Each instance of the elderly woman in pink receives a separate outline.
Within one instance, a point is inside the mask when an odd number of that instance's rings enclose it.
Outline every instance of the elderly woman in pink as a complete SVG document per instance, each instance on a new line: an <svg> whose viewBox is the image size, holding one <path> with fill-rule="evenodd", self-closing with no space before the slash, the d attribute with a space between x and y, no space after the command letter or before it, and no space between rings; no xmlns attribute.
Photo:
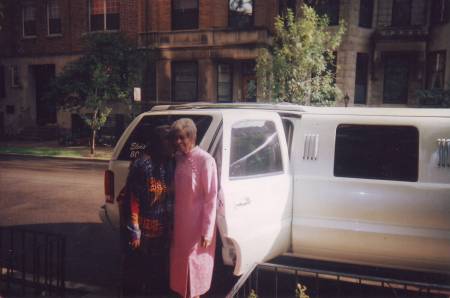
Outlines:
<svg viewBox="0 0 450 298"><path fill-rule="evenodd" d="M199 297L210 289L214 263L215 237L216 201L217 195L217 172L215 160L210 154L195 145L197 129L193 121L187 118L182 118L172 123L171 132L177 148L175 176L174 224L170 255L170 285L173 290L184 297Z"/></svg>

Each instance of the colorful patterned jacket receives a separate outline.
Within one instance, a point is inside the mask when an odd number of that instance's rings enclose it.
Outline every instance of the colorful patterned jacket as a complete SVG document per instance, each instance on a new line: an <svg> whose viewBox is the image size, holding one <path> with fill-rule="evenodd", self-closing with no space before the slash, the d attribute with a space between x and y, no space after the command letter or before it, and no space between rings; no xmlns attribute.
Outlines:
<svg viewBox="0 0 450 298"><path fill-rule="evenodd" d="M169 162L156 166L152 160L142 156L132 162L127 180L130 202L130 216L127 228L131 233L131 240L146 238L153 238L168 237L171 232L173 219L173 163Z"/></svg>

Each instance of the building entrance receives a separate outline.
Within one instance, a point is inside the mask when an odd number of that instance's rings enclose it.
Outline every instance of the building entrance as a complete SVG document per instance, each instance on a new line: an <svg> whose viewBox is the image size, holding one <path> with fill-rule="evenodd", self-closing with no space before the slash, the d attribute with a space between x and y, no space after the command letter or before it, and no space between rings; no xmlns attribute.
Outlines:
<svg viewBox="0 0 450 298"><path fill-rule="evenodd" d="M35 80L35 89L36 111L36 123L40 126L56 123L56 103L54 99L46 99L45 94L49 87L51 81L55 76L55 65L51 64L46 64L44 65L38 65L32 66L32 70Z"/></svg>

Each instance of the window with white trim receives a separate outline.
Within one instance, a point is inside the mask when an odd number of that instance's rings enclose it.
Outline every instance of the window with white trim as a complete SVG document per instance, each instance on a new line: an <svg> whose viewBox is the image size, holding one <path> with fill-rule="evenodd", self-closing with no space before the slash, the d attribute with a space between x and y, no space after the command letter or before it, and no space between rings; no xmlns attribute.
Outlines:
<svg viewBox="0 0 450 298"><path fill-rule="evenodd" d="M372 28L373 15L374 1L372 0L360 0L359 21L359 26L365 28Z"/></svg>
<svg viewBox="0 0 450 298"><path fill-rule="evenodd" d="M112 31L120 29L120 0L90 0L90 7L89 5L90 13L90 31Z"/></svg>
<svg viewBox="0 0 450 298"><path fill-rule="evenodd" d="M254 5L253 0L229 0L229 26L235 28L248 28L253 26L254 18Z"/></svg>
<svg viewBox="0 0 450 298"><path fill-rule="evenodd" d="M198 23L199 13L198 0L172 0L172 30L194 29L198 29Z"/></svg>
<svg viewBox="0 0 450 298"><path fill-rule="evenodd" d="M430 20L431 24L435 25L438 24L444 24L449 22L450 20L450 0L432 0L430 14L431 12Z"/></svg>
<svg viewBox="0 0 450 298"><path fill-rule="evenodd" d="M446 58L446 51L435 51L430 53L428 57L427 74L427 89L441 89L445 88L445 80Z"/></svg>
<svg viewBox="0 0 450 298"><path fill-rule="evenodd" d="M193 61L184 61L180 62L172 62L172 100L177 102L181 101L196 101L198 93L198 67L197 62Z"/></svg>
<svg viewBox="0 0 450 298"><path fill-rule="evenodd" d="M35 37L36 35L36 8L33 2L24 2L22 9L23 36L26 37Z"/></svg>
<svg viewBox="0 0 450 298"><path fill-rule="evenodd" d="M217 100L220 101L232 101L232 64L226 63L219 63L217 66Z"/></svg>
<svg viewBox="0 0 450 298"><path fill-rule="evenodd" d="M367 104L368 79L369 55L366 53L357 53L356 65L355 80L355 87L354 104Z"/></svg>
<svg viewBox="0 0 450 298"><path fill-rule="evenodd" d="M314 8L317 14L321 16L327 16L329 21L329 26L334 26L339 24L340 10L340 0L304 0L305 4L309 6Z"/></svg>
<svg viewBox="0 0 450 298"><path fill-rule="evenodd" d="M47 5L47 17L48 31L48 35L58 35L62 33L61 23L61 19L59 3L57 0L48 0Z"/></svg>
<svg viewBox="0 0 450 298"><path fill-rule="evenodd" d="M395 0L393 1L392 10L392 20L391 22L393 26L410 26L411 24L412 0Z"/></svg>

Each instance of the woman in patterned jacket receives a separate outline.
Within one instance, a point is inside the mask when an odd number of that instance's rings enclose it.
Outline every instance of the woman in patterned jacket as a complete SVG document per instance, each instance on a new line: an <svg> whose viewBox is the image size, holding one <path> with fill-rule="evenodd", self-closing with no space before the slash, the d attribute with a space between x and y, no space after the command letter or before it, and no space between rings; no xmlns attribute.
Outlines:
<svg viewBox="0 0 450 298"><path fill-rule="evenodd" d="M156 296L167 295L169 291L168 280L168 261L172 223L173 197L172 193L173 165L168 136L169 126L161 126L154 129L150 135L150 139L141 155L136 160L132 162L127 180L127 188L129 195L129 217L127 221L127 228L129 232L129 250L128 259L124 273L130 275L124 279L128 281L124 288L124 295L143 295Z"/></svg>

